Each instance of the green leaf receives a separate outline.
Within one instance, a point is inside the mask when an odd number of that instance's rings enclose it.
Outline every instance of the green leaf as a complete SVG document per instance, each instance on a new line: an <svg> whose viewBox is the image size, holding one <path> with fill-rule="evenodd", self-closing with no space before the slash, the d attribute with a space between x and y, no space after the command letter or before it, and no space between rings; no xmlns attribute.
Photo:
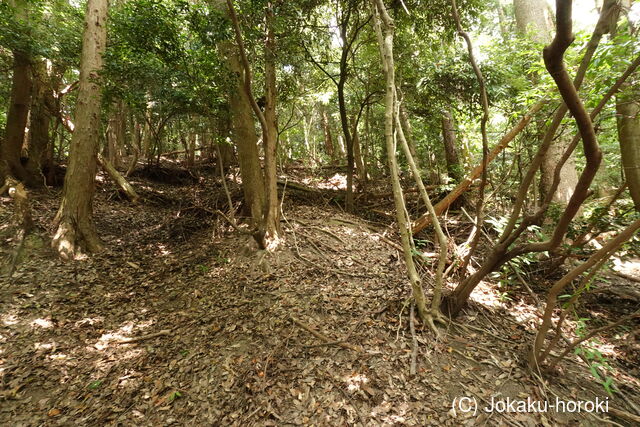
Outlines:
<svg viewBox="0 0 640 427"><path fill-rule="evenodd" d="M179 390L178 392L177 390L170 394L168 398L168 402L172 402L178 398L182 396L182 395Z"/></svg>
<svg viewBox="0 0 640 427"><path fill-rule="evenodd" d="M99 388L103 383L103 381L101 380L96 380L89 383L88 388L91 390L95 390Z"/></svg>

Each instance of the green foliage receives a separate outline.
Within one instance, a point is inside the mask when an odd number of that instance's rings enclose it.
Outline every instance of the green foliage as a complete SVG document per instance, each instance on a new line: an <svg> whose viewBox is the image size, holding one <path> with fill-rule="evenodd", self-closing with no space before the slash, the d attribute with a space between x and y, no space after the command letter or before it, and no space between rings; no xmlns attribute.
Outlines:
<svg viewBox="0 0 640 427"><path fill-rule="evenodd" d="M605 356L595 347L597 340L592 340L584 343L575 349L575 354L583 356L589 364L589 371L593 376L603 387L608 394L612 397L614 390L614 382L613 377L605 373L612 371L612 368ZM584 336L585 330L575 331L579 337ZM604 376L600 371L600 370L604 371Z"/></svg>
<svg viewBox="0 0 640 427"><path fill-rule="evenodd" d="M200 4L192 5L184 1L137 0L123 3L111 11L110 38L105 60L105 74L108 78L106 102L115 97L125 100L142 112L150 104L155 106L156 111L179 113L197 112L203 114L215 109L224 103L225 87L224 71L216 50L216 43L229 37L229 27L224 17Z"/></svg>

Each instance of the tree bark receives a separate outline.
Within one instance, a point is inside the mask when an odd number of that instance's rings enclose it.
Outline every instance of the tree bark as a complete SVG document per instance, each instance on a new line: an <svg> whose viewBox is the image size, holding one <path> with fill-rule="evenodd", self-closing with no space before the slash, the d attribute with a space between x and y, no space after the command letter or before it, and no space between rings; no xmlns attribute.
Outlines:
<svg viewBox="0 0 640 427"><path fill-rule="evenodd" d="M97 158L99 163L108 174L111 178L125 193L130 200L133 204L137 204L140 198L137 193L133 187L118 171L109 161L98 154Z"/></svg>
<svg viewBox="0 0 640 427"><path fill-rule="evenodd" d="M13 65L13 71L9 110L7 114L7 122L5 130L5 136L0 153L0 179L5 180L3 179L10 175L21 181L26 181L29 175L21 163L22 149L24 142L30 104L32 83L31 74L30 60L25 53L18 51L14 51L13 56L14 60Z"/></svg>
<svg viewBox="0 0 640 427"><path fill-rule="evenodd" d="M521 35L530 37L534 42L548 44L551 40L553 21L549 7L545 0L514 0L514 6L517 30ZM546 196L551 190L555 168L570 142L566 137L559 139L551 144L543 158L541 166L540 191L541 200L544 200ZM560 172L560 181L553 196L553 201L566 206L570 199L578 179L575 164L575 156L571 155L565 163ZM543 135L544 122L539 122L538 126L540 130L539 135ZM538 80L538 76L530 76L533 83Z"/></svg>
<svg viewBox="0 0 640 427"><path fill-rule="evenodd" d="M361 149L360 139L358 129L358 118L357 116L353 118L352 138L354 159L357 173L361 186L364 186L367 182L368 178L367 173L363 159Z"/></svg>
<svg viewBox="0 0 640 427"><path fill-rule="evenodd" d="M627 182L630 194L634 203L636 210L640 210L640 100L640 91L636 89L627 81L621 88L620 92L616 97L617 130L625 178ZM623 1L624 10L628 11L632 3L628 0ZM614 21L611 25L615 25Z"/></svg>
<svg viewBox="0 0 640 427"><path fill-rule="evenodd" d="M638 94L628 89L617 96L616 103L617 125L618 136L625 178L628 184L630 194L634 202L636 210L640 210L640 103L638 100Z"/></svg>
<svg viewBox="0 0 640 427"><path fill-rule="evenodd" d="M331 127L328 114L325 106L321 106L322 114L322 122L324 138L324 145L326 154L331 158L331 164L336 164L336 158L331 131Z"/></svg>
<svg viewBox="0 0 640 427"><path fill-rule="evenodd" d="M76 128L72 136L68 169L66 173L61 204L55 219L57 229L52 244L63 258L73 258L83 252L96 252L102 248L102 244L96 232L93 220L92 202L95 189L95 177L97 165L97 158L101 109L101 87L98 79L103 63L103 55L106 45L108 0L88 0L86 9L80 68L80 82L75 121Z"/></svg>
<svg viewBox="0 0 640 427"><path fill-rule="evenodd" d="M229 102L232 124L232 131L238 151L238 159L242 181L242 188L245 201L252 219L252 226L257 227L262 217L265 200L264 185L264 178L259 158L258 147L258 138L256 134L254 120L248 96L244 89L244 84L241 77L243 73L242 66L238 57L237 48L223 42L221 46L225 52L228 66L233 75L233 90L229 97Z"/></svg>
<svg viewBox="0 0 640 427"><path fill-rule="evenodd" d="M32 69L33 71L33 82L31 106L29 126L28 151L28 158L25 168L27 172L28 178L27 184L33 187L39 187L44 185L45 181L42 171L42 166L49 143L49 128L51 120L51 115L47 110L47 92L52 90L49 77L44 60L38 60L33 63Z"/></svg>
<svg viewBox="0 0 640 427"><path fill-rule="evenodd" d="M276 111L277 96L276 81L276 59L275 52L276 48L274 31L275 19L272 2L267 2L265 13L266 36L265 43L265 94L266 102L264 112L264 119L266 126L263 130L263 140L265 156L265 165L264 170L266 199L263 225L267 247L274 243L277 247L278 238L281 233L277 186L277 161L278 129Z"/></svg>
<svg viewBox="0 0 640 427"><path fill-rule="evenodd" d="M463 178L463 169L459 157L456 142L456 133L453 118L450 111L447 109L442 112L442 131L445 150L445 157L447 165L447 171L450 178L457 183L461 182Z"/></svg>
<svg viewBox="0 0 640 427"><path fill-rule="evenodd" d="M385 109L385 139L387 151L387 158L389 165L395 205L396 217L402 244L404 258L413 295L421 320L429 324L437 334L431 314L426 304L426 300L419 275L417 271L413 260L410 223L404 202L403 194L399 179L396 152L396 141L394 135L394 130L396 107L395 68L393 54L393 43L394 25L384 6L382 0L370 0L375 11L374 16L374 24L379 43L381 59L386 80Z"/></svg>

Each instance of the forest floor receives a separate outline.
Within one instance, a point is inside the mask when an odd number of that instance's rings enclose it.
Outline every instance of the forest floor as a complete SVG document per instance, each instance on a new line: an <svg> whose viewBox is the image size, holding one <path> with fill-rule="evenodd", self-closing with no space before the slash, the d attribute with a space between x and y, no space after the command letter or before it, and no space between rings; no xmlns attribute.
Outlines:
<svg viewBox="0 0 640 427"><path fill-rule="evenodd" d="M485 282L476 291L469 307L438 338L416 321L417 374L409 375L414 343L409 320L409 287L392 227L342 212L335 203L296 196L295 191L286 191L283 226L287 240L276 254L256 254L250 237L233 231L214 211L225 208L225 197L213 169L175 178L140 174L131 179L145 201L133 207L101 176L94 209L97 228L107 247L103 253L75 262L61 262L50 249L51 223L59 202L59 190L29 193L37 231L25 244L27 254L10 279L5 268L0 277L0 426L62 425L102 426L107 425L165 426L174 425L480 425L603 425L612 418L620 425L633 424L610 413L484 413L492 398L532 399L538 401L606 399L608 395L577 356L562 363L560 372L542 380L526 370L526 352L539 319L534 295L515 282L507 291ZM622 339L601 338L611 378L620 392L609 398L609 405L632 414L640 408L640 350L633 329ZM639 301L634 298L602 293L587 297L579 308L604 322L631 312ZM11 199L0 198L1 259L10 260L15 249ZM452 409L452 401L465 397L476 400L478 413ZM541 296L546 283L533 281L529 287ZM638 284L611 275L622 286L638 289ZM429 283L428 264L422 272Z"/></svg>

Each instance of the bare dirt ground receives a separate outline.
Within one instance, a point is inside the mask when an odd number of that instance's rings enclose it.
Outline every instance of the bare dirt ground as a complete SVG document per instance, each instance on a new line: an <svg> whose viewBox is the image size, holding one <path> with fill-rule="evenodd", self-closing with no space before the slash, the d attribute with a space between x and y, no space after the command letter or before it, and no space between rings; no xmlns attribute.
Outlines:
<svg viewBox="0 0 640 427"><path fill-rule="evenodd" d="M526 370L525 354L538 321L535 300L519 283L510 284L509 291L486 282L477 290L468 309L437 338L416 323L417 375L410 376L413 341L409 321L409 288L392 228L346 214L334 205L297 198L292 190L284 203L286 243L277 254L257 254L250 238L233 231L213 213L225 204L219 181L186 176L171 183L158 183L142 177L132 179L145 201L139 206L130 206L108 182L99 185L94 216L107 249L95 257L68 263L58 260L47 246L60 191L31 194L32 209L39 230L25 245L27 255L10 279L5 268L0 279L0 425L14 426L63 425L103 426L236 425L517 425L524 426L634 424L611 413L485 413L481 410L493 399L578 400L609 399L609 406L634 415L640 405L640 352L637 339L638 323L618 329L600 341L618 393L610 397L576 356L561 364L561 371L542 380ZM587 298L581 308L604 322L633 311L639 301L607 293ZM15 249L11 199L0 199L0 234L3 260L9 265ZM479 404L477 415L452 408L453 400L466 396ZM533 292L541 292L547 284L531 282ZM425 286L428 288L430 264L424 263ZM626 286L638 285L613 275Z"/></svg>

